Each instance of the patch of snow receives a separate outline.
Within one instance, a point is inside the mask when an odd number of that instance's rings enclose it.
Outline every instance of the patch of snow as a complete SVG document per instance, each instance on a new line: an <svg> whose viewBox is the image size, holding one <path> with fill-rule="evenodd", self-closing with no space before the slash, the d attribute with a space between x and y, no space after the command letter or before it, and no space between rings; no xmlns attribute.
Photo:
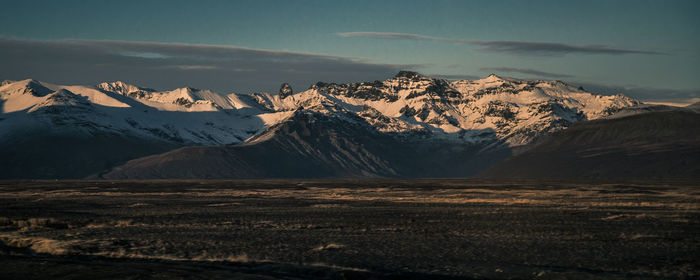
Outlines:
<svg viewBox="0 0 700 280"><path fill-rule="evenodd" d="M332 84L318 83L307 90L286 95L263 93L221 95L212 91L195 89L187 87L161 92L120 82L102 83L93 87L56 85L30 80L10 82L0 86L0 102L2 109L1 127L12 127L7 123L19 123L28 118L36 122L61 123L65 126L89 123L91 128L158 138L176 142L209 145L239 143L290 117L296 110L303 109L340 117L351 114L382 132L396 135L416 133L434 138L465 142L480 142L489 137L493 141L501 140L512 146L528 144L541 136L566 127L577 121L601 118L640 104L635 100L622 95L606 96L592 94L559 81L523 80L500 77L493 75L477 80L449 81L425 77L415 73L405 73L384 81L347 84ZM76 109L45 109L59 106Z"/></svg>

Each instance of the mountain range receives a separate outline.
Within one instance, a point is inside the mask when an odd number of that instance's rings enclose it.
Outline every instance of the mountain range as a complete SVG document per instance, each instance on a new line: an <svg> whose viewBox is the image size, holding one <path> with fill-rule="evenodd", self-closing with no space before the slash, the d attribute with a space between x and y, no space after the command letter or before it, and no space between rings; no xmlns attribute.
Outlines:
<svg viewBox="0 0 700 280"><path fill-rule="evenodd" d="M623 95L597 95L559 81L523 80L492 75L478 80L451 81L423 76L415 72L401 71L395 77L382 81L341 84L319 82L300 92L294 92L288 84L283 84L278 93L222 94L187 87L168 91L159 91L118 82L104 83L93 86L63 86L32 80L4 81L0 87L0 169L0 178L97 178L120 179L171 178L340 177L467 177L476 175L490 177L529 177L513 171L531 160L533 154L542 155L536 162L546 162L556 152L548 141L555 141L561 147L572 147L569 142L590 145L609 145L608 138L617 139L620 147L644 137L647 127L619 124L622 120L634 119L642 125L672 113L684 115L656 124L672 138L676 130L691 131L677 137L692 147L697 136L697 110L646 105ZM586 133L573 137L561 135L587 129L617 131L612 127L622 127L637 133L625 138L611 132L608 136L589 139ZM563 157L551 163L561 166L567 157ZM679 149L692 154L698 152L691 147ZM589 177L604 176L598 173L584 173ZM670 143L664 147L674 150L676 144ZM594 170L591 164L578 167ZM526 173L541 176L532 169ZM570 172L561 176L578 176ZM668 172L662 176L677 176Z"/></svg>

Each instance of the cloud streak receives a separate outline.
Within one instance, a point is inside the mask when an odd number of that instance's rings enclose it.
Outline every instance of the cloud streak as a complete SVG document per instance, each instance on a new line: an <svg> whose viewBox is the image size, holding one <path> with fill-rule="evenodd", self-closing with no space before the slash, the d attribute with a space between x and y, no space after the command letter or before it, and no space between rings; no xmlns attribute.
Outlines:
<svg viewBox="0 0 700 280"><path fill-rule="evenodd" d="M583 87L590 92L595 93L608 95L613 94L623 94L643 101L660 102L667 102L681 104L688 104L700 101L700 89L670 89L662 88L640 87L619 86L613 85L607 85L585 82L570 82L570 84Z"/></svg>
<svg viewBox="0 0 700 280"><path fill-rule="evenodd" d="M381 39L392 39L441 42L479 46L482 51L507 53L519 55L548 55L552 56L570 54L593 54L616 55L634 54L657 55L664 55L665 53L660 52L640 50L616 48L598 45L583 46L579 46L560 43L548 42L512 41L490 41L459 39L441 37L437 37L406 33L372 32L345 32L337 34L342 37L359 37Z"/></svg>
<svg viewBox="0 0 700 280"><path fill-rule="evenodd" d="M104 81L121 80L150 88L169 89L185 86L210 89L223 93L229 92L276 91L282 82L289 82L296 90L304 89L318 81L337 82L348 82L362 80L372 80L391 76L401 69L414 69L417 65L383 64L372 63L356 58L292 52L267 50L228 46L146 42L83 40L20 40L0 37L0 77L8 79L20 79L31 78L59 83L82 84L96 84Z"/></svg>
<svg viewBox="0 0 700 280"><path fill-rule="evenodd" d="M361 37L383 39L396 39L415 40L430 41L445 42L465 44L472 44L479 41L459 39L455 39L440 37L435 37L415 34L403 33L377 32L344 32L342 33L338 33L339 36L344 37Z"/></svg>
<svg viewBox="0 0 700 280"><path fill-rule="evenodd" d="M171 68L183 70L216 70L220 68L216 66L204 65L166 65L168 66L164 66L164 68Z"/></svg>
<svg viewBox="0 0 700 280"><path fill-rule="evenodd" d="M463 74L465 75L455 74L430 74L426 76L437 78L449 80L477 80L483 78L478 76Z"/></svg>
<svg viewBox="0 0 700 280"><path fill-rule="evenodd" d="M489 71L509 73L517 73L535 76L539 77L554 78L568 78L573 77L572 75L548 72L531 69L516 68L508 67L488 67L486 68L482 68L479 70L485 71Z"/></svg>
<svg viewBox="0 0 700 280"><path fill-rule="evenodd" d="M517 54L550 55L560 55L572 53L589 54L599 54L613 55L636 54L659 55L665 54L660 52L613 48L605 46L577 46L560 43L540 42L514 41L480 41L472 43L483 47L482 50L496 52L501 52Z"/></svg>

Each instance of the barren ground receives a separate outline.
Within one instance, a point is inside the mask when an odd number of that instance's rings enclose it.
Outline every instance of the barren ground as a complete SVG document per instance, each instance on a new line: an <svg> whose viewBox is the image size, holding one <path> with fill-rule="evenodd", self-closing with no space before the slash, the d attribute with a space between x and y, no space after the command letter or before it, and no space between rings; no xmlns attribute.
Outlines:
<svg viewBox="0 0 700 280"><path fill-rule="evenodd" d="M528 278L557 279L568 278L700 278L700 190L697 183L578 184L557 182L494 183L458 180L193 180L187 181L69 181L0 182L0 267L5 279L51 278L136 278L321 279Z"/></svg>

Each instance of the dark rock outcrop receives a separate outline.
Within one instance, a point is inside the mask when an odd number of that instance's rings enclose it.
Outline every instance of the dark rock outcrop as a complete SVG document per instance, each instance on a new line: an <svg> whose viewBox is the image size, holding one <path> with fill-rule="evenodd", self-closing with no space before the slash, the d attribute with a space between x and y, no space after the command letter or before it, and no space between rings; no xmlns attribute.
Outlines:
<svg viewBox="0 0 700 280"><path fill-rule="evenodd" d="M284 98L293 94L293 91L291 86L287 83L283 83L280 88L279 90L279 94L280 98Z"/></svg>

